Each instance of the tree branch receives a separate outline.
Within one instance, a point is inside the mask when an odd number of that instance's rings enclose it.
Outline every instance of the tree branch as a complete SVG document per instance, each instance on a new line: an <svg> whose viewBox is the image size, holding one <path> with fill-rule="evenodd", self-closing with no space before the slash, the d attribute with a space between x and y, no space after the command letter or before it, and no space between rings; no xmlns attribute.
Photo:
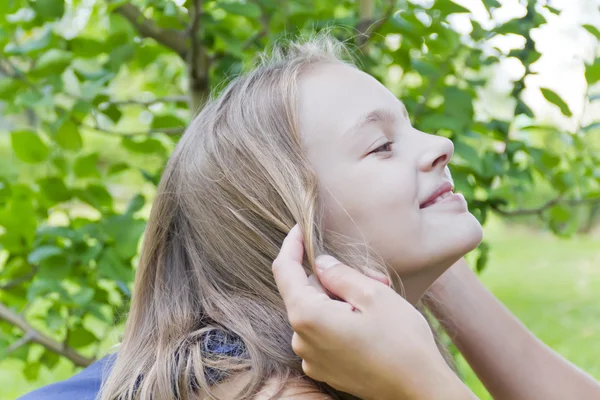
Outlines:
<svg viewBox="0 0 600 400"><path fill-rule="evenodd" d="M10 324L18 328L24 332L24 336L18 341L10 347L11 351L29 342L37 343L52 351L65 357L72 361L76 366L86 367L93 363L96 359L84 357L72 348L61 343L43 334L28 324L25 319L8 308L4 304L0 303L0 319L4 320Z"/></svg>
<svg viewBox="0 0 600 400"><path fill-rule="evenodd" d="M382 17L376 20L373 19L374 4L373 0L361 0L359 3L359 21L356 27L357 32L358 30L357 43L360 50L365 47L373 36L385 23L394 13L396 0L389 0L389 4L387 9L384 13Z"/></svg>
<svg viewBox="0 0 600 400"><path fill-rule="evenodd" d="M439 80L444 77L450 64L457 54L461 46L457 46L439 68L435 74L431 76L427 86L423 94L422 100L416 105L415 109L412 113L412 123L416 126L419 118L425 109L426 104L436 87Z"/></svg>
<svg viewBox="0 0 600 400"><path fill-rule="evenodd" d="M117 136L127 137L138 136L149 136L155 134L162 133L168 135L175 135L182 134L185 129L185 127L176 128L178 127L169 128L151 129L147 131L136 131L130 132L110 130L110 129L103 128L97 125L93 126L86 124L81 121L74 120L76 123L85 128L97 131L98 132L105 133Z"/></svg>
<svg viewBox="0 0 600 400"><path fill-rule="evenodd" d="M145 17L141 11L135 6L129 3L127 3L116 8L116 11L127 19L136 29L140 35L153 39L176 52L182 59L186 59L187 50L185 32L172 29L165 29L160 27L153 21Z"/></svg>
<svg viewBox="0 0 600 400"><path fill-rule="evenodd" d="M187 32L189 36L191 44L187 60L189 92L189 107L193 117L201 110L208 97L209 91L208 73L210 66L210 60L203 44L198 40L199 22L202 12L202 0L193 0L190 8L191 18L190 24Z"/></svg>
<svg viewBox="0 0 600 400"><path fill-rule="evenodd" d="M600 202L600 197L595 197L584 199L575 199L563 200L560 196L556 198L551 200L536 208L525 209L507 210L501 209L497 204L493 204L490 206L494 211L503 216L509 217L514 216L541 215L545 211L550 208L558 204L563 204L573 206L589 203L593 203Z"/></svg>
<svg viewBox="0 0 600 400"><path fill-rule="evenodd" d="M153 104L164 103L187 103L188 99L187 96L167 96L165 97L157 98L150 100L138 100L134 99L118 100L110 100L105 103L117 105L133 105L148 106Z"/></svg>
<svg viewBox="0 0 600 400"><path fill-rule="evenodd" d="M29 280L36 274L38 270L38 266L32 266L32 270L25 275L14 279L2 285L0 285L0 290L9 290L18 285Z"/></svg>

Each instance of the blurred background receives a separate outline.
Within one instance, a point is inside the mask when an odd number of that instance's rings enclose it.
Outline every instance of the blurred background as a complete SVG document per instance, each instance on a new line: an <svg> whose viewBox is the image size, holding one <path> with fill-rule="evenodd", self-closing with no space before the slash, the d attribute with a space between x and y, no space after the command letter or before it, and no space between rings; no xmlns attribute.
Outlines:
<svg viewBox="0 0 600 400"><path fill-rule="evenodd" d="M73 0L2 0L0 8L0 388L0 399L12 399L40 386L66 378L107 353L118 341L129 304L139 242L163 166L190 118L201 108L211 89L217 91L274 41L325 29L351 46L360 67L384 83L405 103L416 128L451 138L457 150L451 166L457 187L485 228L485 242L467 258L482 280L536 335L567 358L600 380L600 107L600 4L594 0ZM491 398L458 354L460 373L481 399Z"/></svg>

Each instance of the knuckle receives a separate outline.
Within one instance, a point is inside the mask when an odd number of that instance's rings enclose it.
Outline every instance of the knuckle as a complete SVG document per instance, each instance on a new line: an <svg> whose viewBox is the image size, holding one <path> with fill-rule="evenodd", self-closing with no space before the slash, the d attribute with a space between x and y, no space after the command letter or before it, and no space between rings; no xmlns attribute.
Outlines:
<svg viewBox="0 0 600 400"><path fill-rule="evenodd" d="M360 293L361 301L367 306L375 304L377 302L381 295L381 291L377 288L372 286L362 287Z"/></svg>
<svg viewBox="0 0 600 400"><path fill-rule="evenodd" d="M306 354L306 347L304 342L298 334L294 333L292 337L292 348L295 354L302 358L305 358Z"/></svg>
<svg viewBox="0 0 600 400"><path fill-rule="evenodd" d="M295 332L305 332L311 329L313 325L311 319L307 316L306 312L299 312L297 311L290 315L290 323L292 327Z"/></svg>
<svg viewBox="0 0 600 400"><path fill-rule="evenodd" d="M275 271L278 269L280 269L282 266L282 261L278 256L272 263L272 270Z"/></svg>
<svg viewBox="0 0 600 400"><path fill-rule="evenodd" d="M346 276L344 269L340 267L344 264L339 263L327 269L323 272L323 278L333 282L337 282L345 280Z"/></svg>
<svg viewBox="0 0 600 400"><path fill-rule="evenodd" d="M316 375L314 370L311 365L306 360L302 360L302 369L305 374L309 377L310 377L314 379L316 378Z"/></svg>

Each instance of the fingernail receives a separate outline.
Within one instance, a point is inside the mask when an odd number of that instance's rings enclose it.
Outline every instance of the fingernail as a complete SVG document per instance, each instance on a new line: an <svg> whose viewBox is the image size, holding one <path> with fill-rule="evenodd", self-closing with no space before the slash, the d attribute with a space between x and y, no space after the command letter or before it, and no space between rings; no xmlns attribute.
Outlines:
<svg viewBox="0 0 600 400"><path fill-rule="evenodd" d="M340 263L337 259L329 255L321 255L316 258L315 262L316 262L318 268L322 270L325 270L339 263Z"/></svg>

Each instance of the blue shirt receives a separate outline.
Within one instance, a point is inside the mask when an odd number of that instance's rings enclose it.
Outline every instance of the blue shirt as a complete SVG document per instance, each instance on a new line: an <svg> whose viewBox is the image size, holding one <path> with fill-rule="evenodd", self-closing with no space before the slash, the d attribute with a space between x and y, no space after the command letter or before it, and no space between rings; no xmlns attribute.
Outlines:
<svg viewBox="0 0 600 400"><path fill-rule="evenodd" d="M113 353L102 358L69 379L48 385L23 396L16 400L95 400L100 389L103 378L107 377L114 362L117 354ZM245 345L239 337L229 332L218 330L204 333L202 340L202 348L205 355L211 354L224 355L232 357L243 357L247 356ZM206 366L205 371L209 383L218 383L227 376L223 372ZM192 377L192 387L199 388L196 379Z"/></svg>
<svg viewBox="0 0 600 400"><path fill-rule="evenodd" d="M110 354L92 364L77 374L66 380L48 385L34 391L19 398L18 400L94 400L99 392L103 376L107 376L117 354Z"/></svg>

